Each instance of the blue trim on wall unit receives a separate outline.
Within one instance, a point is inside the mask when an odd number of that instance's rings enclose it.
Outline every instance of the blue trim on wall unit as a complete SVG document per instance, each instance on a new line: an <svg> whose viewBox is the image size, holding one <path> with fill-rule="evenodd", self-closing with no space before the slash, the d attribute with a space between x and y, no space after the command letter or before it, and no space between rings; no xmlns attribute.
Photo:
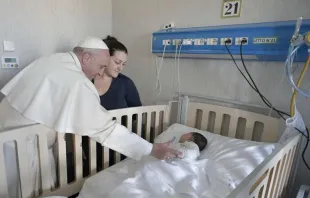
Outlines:
<svg viewBox="0 0 310 198"><path fill-rule="evenodd" d="M242 52L246 59L261 61L285 61L288 55L289 42L295 30L296 21L284 21L280 22L272 22L248 24L214 26L190 28L177 28L166 30L161 30L153 33L152 37L152 52L160 57L164 50L163 40L171 40L171 44L166 46L165 53L168 55L165 57L173 57L176 51L176 46L172 44L172 40L177 39L199 39L218 38L218 45L207 45L205 42L204 45L182 45L181 52L181 57L202 58L211 57L218 57L215 59L227 59L227 55L229 55L224 45L220 45L221 38L232 38L232 45L227 46L236 59L240 59L240 45L235 45L235 38L240 37L248 37L248 44L242 47ZM295 61L300 62L305 62L308 55L308 46L303 46L298 52ZM276 43L266 43L254 44L253 42L255 38L277 38ZM303 34L310 31L310 19L306 20L303 20L301 26L300 33Z"/></svg>

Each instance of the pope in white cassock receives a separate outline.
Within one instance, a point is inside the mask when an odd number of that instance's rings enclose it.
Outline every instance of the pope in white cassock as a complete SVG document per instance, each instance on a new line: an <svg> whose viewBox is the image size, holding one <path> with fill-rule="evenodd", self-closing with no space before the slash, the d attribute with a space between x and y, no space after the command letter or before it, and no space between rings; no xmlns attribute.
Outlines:
<svg viewBox="0 0 310 198"><path fill-rule="evenodd" d="M53 54L36 60L20 72L9 82L5 86L1 91L5 96L0 105L0 131L6 130L11 128L35 124L42 124L51 129L50 135L48 138L49 149L50 151L55 143L55 131L61 133L70 133L88 136L103 145L134 159L139 160L142 156L151 155L159 159L163 159L176 157L180 153L168 147L167 144L152 144L141 138L118 123L112 120L112 116L100 105L100 101L98 93L95 87L91 81L95 76L102 74L110 58L108 48L102 40L98 38L88 37L74 48L73 52ZM13 171L14 163L7 159L12 157L9 148L5 149L6 167L10 166L11 170L7 170L10 197L20 197L19 187L17 173ZM33 178L34 186L38 186L37 182L38 166L32 166ZM29 157L34 155L36 148L30 151ZM34 164L34 157L28 160ZM28 139L28 144L35 140ZM51 164L54 158L50 156Z"/></svg>

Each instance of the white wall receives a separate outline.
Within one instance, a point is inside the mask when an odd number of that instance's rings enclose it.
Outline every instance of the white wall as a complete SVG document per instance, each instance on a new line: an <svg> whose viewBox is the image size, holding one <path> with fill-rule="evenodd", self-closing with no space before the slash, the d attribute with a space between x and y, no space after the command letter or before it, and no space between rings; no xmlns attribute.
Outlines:
<svg viewBox="0 0 310 198"><path fill-rule="evenodd" d="M241 17L232 19L220 19L222 1L216 0L152 0L132 0L128 1L118 0L113 0L113 34L126 44L129 49L129 62L125 72L133 79L137 86L144 104L149 104L161 101L166 101L172 98L173 94L172 86L174 70L174 60L166 60L161 71L161 77L163 88L161 96L157 97L155 90L155 84L156 78L155 71L154 57L151 53L151 34L159 29L160 26L174 20L178 27L186 27L246 23L291 20L296 20L300 15L310 19L310 0L249 0L243 1L243 7ZM253 92L238 72L231 61L197 60L181 60L181 66L182 91L202 95L240 101L245 103L249 103L262 105L261 101L255 92ZM291 91L285 78L281 81L284 70L282 63L245 62L262 92L277 107L288 112ZM310 101L303 98L298 98L298 104L306 122L310 127ZM305 166L301 163L298 174L296 185L303 184L310 184L310 171L306 170ZM302 83L309 89L310 80L306 80ZM306 154L310 162L310 148Z"/></svg>
<svg viewBox="0 0 310 198"><path fill-rule="evenodd" d="M25 66L40 56L56 52L64 52L72 49L77 42L85 36L89 35L94 36L104 37L112 32L112 5L111 0L22 0L0 0L0 55L7 54L13 54L19 56L21 69L0 69L0 89L4 86L6 82L10 79ZM15 42L16 48L15 53L3 53L3 40L11 40Z"/></svg>

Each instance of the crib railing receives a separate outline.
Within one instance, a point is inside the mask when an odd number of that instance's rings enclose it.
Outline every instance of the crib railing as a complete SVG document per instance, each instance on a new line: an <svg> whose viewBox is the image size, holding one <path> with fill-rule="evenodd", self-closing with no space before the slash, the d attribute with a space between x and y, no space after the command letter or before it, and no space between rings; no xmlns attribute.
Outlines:
<svg viewBox="0 0 310 198"><path fill-rule="evenodd" d="M239 185L227 198L242 198L246 197L257 198L276 198L280 197L285 198L289 198L288 185L289 179L291 175L293 163L298 152L298 148L300 145L300 141L301 135L297 135L292 139L288 140L287 143L269 156L246 178L242 181Z"/></svg>
<svg viewBox="0 0 310 198"><path fill-rule="evenodd" d="M51 132L51 130L41 125L34 125L6 131L0 133L0 197L8 197L8 185L6 169L5 160L5 144L11 144L6 146L10 147L10 150L16 150L17 164L18 170L14 170L19 172L20 184L21 191L22 193L22 197L29 197L34 196L34 192L31 191L33 188L31 181L31 173L29 169L28 157L27 138L32 137L36 139L38 150L39 165L41 169L40 173L41 181L41 189L43 189L41 193L45 193L47 191L51 188L50 178L51 172L50 165L48 157L49 155L48 150L47 137L47 133ZM15 167L6 167L9 169L13 169ZM6 156L10 158L15 156ZM10 152L9 154L15 154Z"/></svg>
<svg viewBox="0 0 310 198"><path fill-rule="evenodd" d="M247 111L214 105L199 103L189 103L187 108L187 124L188 126L212 132L225 136L242 139L263 142L276 142L279 123L279 119L272 117ZM300 135L291 140L286 143L286 145L270 155L227 197L230 198L243 198L247 197L256 198L268 198L287 197L287 187L292 168L292 164L296 156L296 150L298 150Z"/></svg>
<svg viewBox="0 0 310 198"><path fill-rule="evenodd" d="M82 137L77 135L71 135L71 138L68 138L68 134L57 134L57 158L55 159L57 163L57 183L55 188L51 190L51 181L49 176L51 171L48 156L47 134L52 131L42 125L34 125L0 133L0 197L8 197L8 187L4 162L4 151L3 146L5 142L14 141L17 148L18 167L20 175L22 197L39 197L59 195L66 196L70 196L80 191L85 179L93 175L99 171L97 166L99 161L103 169L121 161L121 154L114 152L114 161L110 163L110 149L102 146L99 147L95 141L88 139L89 143L89 154L87 160L83 160L84 156L82 148ZM167 127L169 116L169 105L157 105L155 106L149 106L134 108L129 108L110 111L114 119L150 142ZM32 187L29 173L27 153L26 137L35 135L38 139L38 146L40 173L41 173L40 192L31 192ZM87 165L82 163L87 163L89 174L83 174L85 165ZM72 152L72 158L69 157L67 150L69 147ZM97 159L97 152L101 152L102 156L100 159Z"/></svg>
<svg viewBox="0 0 310 198"><path fill-rule="evenodd" d="M39 197L59 195L70 196L79 192L86 178L98 172L98 160L104 169L122 160L121 155L106 148L97 146L96 142L89 140L89 154L87 160L83 160L84 157L81 145L82 141L82 136L72 135L71 144L64 134L58 134L57 141L57 151L58 155L57 160L57 165L58 181L55 189L51 189L51 184L48 175L50 174L47 145L47 134L51 131L42 125L31 126L4 132L0 134L0 197L7 197L7 183L5 175L4 162L3 143L10 141L15 141L17 146L18 152L19 169L21 177L21 189L24 197L31 197L28 167L27 168L26 146L25 137L32 135L37 135L39 142L38 146L41 175L41 190ZM212 105L197 103L189 103L187 118L187 125L219 134L244 139L269 142L273 142L277 137L278 119L245 111ZM295 155L299 136L293 141L286 145L284 150L280 150L267 157L261 165L233 191L229 198L236 197L277 197L276 195L283 194L283 190L287 184L289 173L285 173L291 171L292 160ZM170 115L170 110L168 105L161 106L150 106L135 108L121 109L110 112L115 119L142 137L152 142L156 136L166 129ZM83 161L88 163L89 171L88 175L83 174L85 165ZM69 160L67 149L72 147L73 158ZM114 158L112 163L110 157L111 152ZM97 152L102 154L97 160ZM72 160L72 167L67 165ZM73 178L67 173L71 171Z"/></svg>
<svg viewBox="0 0 310 198"><path fill-rule="evenodd" d="M279 119L272 117L242 110L221 106L199 103L191 103L191 101L188 105L187 116L187 121L186 125L192 127L222 135L234 138L257 141L262 142L274 142L278 139L277 135L279 123Z"/></svg>

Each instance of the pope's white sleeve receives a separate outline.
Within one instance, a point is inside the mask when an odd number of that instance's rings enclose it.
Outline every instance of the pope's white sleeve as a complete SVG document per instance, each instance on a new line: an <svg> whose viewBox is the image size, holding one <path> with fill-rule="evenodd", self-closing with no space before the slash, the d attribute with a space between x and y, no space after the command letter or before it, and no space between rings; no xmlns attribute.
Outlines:
<svg viewBox="0 0 310 198"><path fill-rule="evenodd" d="M145 140L140 137L134 133L129 131L127 128L117 123L114 129L110 134L110 135L103 140L100 137L100 133L92 137L94 139L102 144L102 145L114 150L136 160L140 160L142 156L148 155L151 153L153 146L152 144Z"/></svg>
<svg viewBox="0 0 310 198"><path fill-rule="evenodd" d="M80 95L73 101L78 101L79 111L74 113L76 118L75 121L80 119L80 123L74 123L77 125L81 126L83 135L86 135L98 142L102 145L114 150L128 157L133 159L140 160L142 156L148 155L152 152L153 145L136 134L130 131L125 127L118 123L117 121L113 120L113 116L105 109L100 104L99 96L96 96L87 86L83 86L79 93ZM84 99L83 97L88 97ZM87 115L89 116L82 116Z"/></svg>

